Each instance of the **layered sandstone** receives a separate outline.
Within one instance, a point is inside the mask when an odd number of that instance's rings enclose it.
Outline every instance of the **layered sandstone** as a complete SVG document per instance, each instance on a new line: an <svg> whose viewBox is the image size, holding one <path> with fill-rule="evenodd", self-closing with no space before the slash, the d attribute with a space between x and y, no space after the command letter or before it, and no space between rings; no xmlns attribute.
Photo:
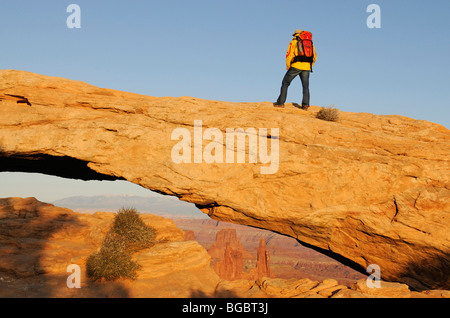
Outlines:
<svg viewBox="0 0 450 318"><path fill-rule="evenodd" d="M92 282L86 275L85 265L88 257L99 249L106 234L114 220L114 213L106 212L98 212L94 214L83 214L37 201L33 198L9 198L0 200L0 297L191 297L198 293L213 298L216 285L220 279L210 267L210 258L205 249L194 241L184 241L184 232L176 227L173 222L162 217L148 214L141 214L143 221L156 230L156 245L150 249L141 251L132 257L141 267L136 281L122 280L105 283ZM66 282L71 272L66 272L72 263L81 267L81 289L68 289Z"/></svg>
<svg viewBox="0 0 450 318"><path fill-rule="evenodd" d="M86 277L85 265L87 257L98 249L114 218L114 213L83 214L37 201L33 198L9 198L0 200L0 297L52 298L71 297L126 297L179 298L202 297L248 297L269 298L306 297L339 298L374 298L378 297L401 298L423 297L442 298L450 298L450 291L434 290L426 291L421 293L413 292L405 284L381 282L379 289L369 288L365 280L358 281L351 288L341 285L334 279L315 281L309 279L291 280L264 277L242 280L224 280L219 278L210 266L210 258L206 250L194 241L185 241L183 232L174 226L171 221L158 216L143 214L141 216L147 224L155 228L157 233L157 242L153 247L136 253L133 258L141 267L135 280L122 279L106 282L94 282ZM81 288L68 289L67 281L72 272L66 270L71 263L81 267Z"/></svg>
<svg viewBox="0 0 450 318"><path fill-rule="evenodd" d="M319 107L313 107L307 112L289 106L284 109L274 109L270 103L235 103L212 101L189 97L152 97L99 88L80 82L11 70L1 70L0 78L0 171L25 171L45 173L70 178L106 180L124 179L160 193L177 196L182 200L194 203L212 218L266 229L294 237L305 244L344 261L364 272L369 264L378 264L384 280L402 282L416 289L449 288L450 256L449 218L450 204L450 131L440 125L398 116L378 116L369 114L341 112L340 122L327 122L314 118ZM243 164L230 156L232 163L222 163L218 155L211 164L211 154L243 154L220 142L228 128L240 128L258 140L258 152L247 147ZM278 153L270 157L260 152L264 145ZM193 156L180 163L180 148ZM191 136L180 147L180 132ZM199 135L204 138L199 142L194 137Z"/></svg>

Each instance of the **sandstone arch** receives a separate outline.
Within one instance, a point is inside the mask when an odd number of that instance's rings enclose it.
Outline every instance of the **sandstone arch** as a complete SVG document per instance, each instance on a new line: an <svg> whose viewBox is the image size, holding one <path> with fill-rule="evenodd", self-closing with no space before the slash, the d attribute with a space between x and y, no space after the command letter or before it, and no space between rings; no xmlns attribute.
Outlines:
<svg viewBox="0 0 450 318"><path fill-rule="evenodd" d="M273 109L270 103L233 103L203 100L189 97L152 97L99 88L80 82L11 70L1 70L0 76L0 171L32 169L67 177L124 179L159 193L176 196L183 200L194 203L205 213L215 219L263 228L294 237L303 243L334 256L340 255L362 271L370 264L379 264L383 279L404 282L416 289L449 288L450 256L449 219L450 205L450 133L444 126L397 116L377 116L369 114L343 113L339 123L322 122L314 117L317 107L312 107L308 113L289 107L283 110ZM193 130L196 119L201 120L204 128L216 128L223 132L228 128L279 128L279 169L275 174L261 175L262 163L222 164L207 163L177 164L171 160L171 149L175 143L170 137L174 129L181 127ZM37 159L58 164L32 168L28 165ZM55 170L60 164L78 167L71 172ZM17 103L15 95L32 104Z"/></svg>

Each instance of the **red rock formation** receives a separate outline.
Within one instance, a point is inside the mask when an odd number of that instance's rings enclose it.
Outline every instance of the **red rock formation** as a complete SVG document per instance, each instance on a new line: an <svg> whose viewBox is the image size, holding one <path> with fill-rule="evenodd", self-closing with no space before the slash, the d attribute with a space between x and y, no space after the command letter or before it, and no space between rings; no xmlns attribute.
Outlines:
<svg viewBox="0 0 450 318"><path fill-rule="evenodd" d="M224 257L224 253L228 244L229 244L230 248L241 253L243 259L255 259L243 246L237 237L236 233L236 229L223 229L218 231L216 235L216 240L214 244L208 249L208 253L212 256L210 257L217 260L222 260Z"/></svg>
<svg viewBox="0 0 450 318"><path fill-rule="evenodd" d="M251 279L258 279L264 277L274 277L271 272L269 262L270 258L269 253L266 248L265 240L263 237L260 241L260 244L257 251L257 258L256 267L249 272L244 272L244 259L255 259L250 253L246 251L237 237L236 233L236 229L223 229L217 232L217 233L215 242L208 251L212 258L216 260L214 265L214 269L220 278L228 280Z"/></svg>
<svg viewBox="0 0 450 318"><path fill-rule="evenodd" d="M258 277L256 278L268 277L272 277L271 273L270 264L269 265L270 258L269 253L266 248L265 239L261 239L260 242L257 253L257 263L256 268Z"/></svg>
<svg viewBox="0 0 450 318"><path fill-rule="evenodd" d="M366 276L341 263L314 250L303 246L293 238L281 235L264 230L241 225L211 220L191 219L173 219L174 223L180 228L186 232L191 231L195 232L195 240L207 249L211 247L212 243L216 239L217 231L224 229L236 229L236 233L245 249L253 255L257 255L257 250L261 239L265 240L266 249L269 253L271 257L270 263L271 277L287 279L301 279L308 278L315 281L331 278L335 279L342 285L350 286L358 280L366 277ZM256 260L254 257L251 261L244 262L244 264L251 268ZM254 273L253 277L257 277L257 273ZM253 268L251 272L255 272Z"/></svg>
<svg viewBox="0 0 450 318"><path fill-rule="evenodd" d="M220 278L228 280L235 280L244 279L246 275L244 274L243 267L243 256L241 252L232 248L229 242L226 246L224 253L223 260L215 264L214 265L214 269Z"/></svg>
<svg viewBox="0 0 450 318"><path fill-rule="evenodd" d="M242 279L247 276L244 272L244 259L253 259L252 255L247 251L246 251L237 237L235 229L222 229L216 233L216 240L212 246L207 250L213 261L215 271L221 279L234 280Z"/></svg>
<svg viewBox="0 0 450 318"><path fill-rule="evenodd" d="M252 279L256 280L264 278L275 277L270 267L270 257L269 252L266 248L266 240L263 238L261 238L260 241L257 251L257 259L256 266L255 268L251 270L250 275Z"/></svg>

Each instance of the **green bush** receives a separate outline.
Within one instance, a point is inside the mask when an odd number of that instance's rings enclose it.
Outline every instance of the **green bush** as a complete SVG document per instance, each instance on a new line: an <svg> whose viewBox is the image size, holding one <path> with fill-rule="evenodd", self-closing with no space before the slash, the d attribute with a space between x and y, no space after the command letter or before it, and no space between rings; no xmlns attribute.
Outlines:
<svg viewBox="0 0 450 318"><path fill-rule="evenodd" d="M86 265L87 276L95 281L103 278L108 281L123 278L136 279L137 276L136 271L141 267L136 262L132 261L131 255L138 250L154 246L155 230L144 223L135 209L129 209L121 208L115 217L113 225L107 234L101 246L100 251L89 256Z"/></svg>
<svg viewBox="0 0 450 318"><path fill-rule="evenodd" d="M333 121L334 122L339 120L339 110L337 109L333 106L329 106L327 107L322 107L319 111L316 116L316 118L323 120L329 121Z"/></svg>

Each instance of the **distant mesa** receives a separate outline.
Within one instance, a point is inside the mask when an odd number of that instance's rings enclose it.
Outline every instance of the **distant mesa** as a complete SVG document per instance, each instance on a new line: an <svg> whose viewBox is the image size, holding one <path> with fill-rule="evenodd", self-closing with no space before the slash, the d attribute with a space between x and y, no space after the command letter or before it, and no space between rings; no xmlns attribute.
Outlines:
<svg viewBox="0 0 450 318"><path fill-rule="evenodd" d="M69 197L57 200L51 203L57 206L69 208L76 212L91 213L101 211L110 212L114 212L121 207L134 207L142 213L150 213L167 217L188 218L192 219L201 218L208 218L203 214L192 204L178 200L176 197L166 196L160 195L156 193L150 196L126 195L116 195L78 196Z"/></svg>

